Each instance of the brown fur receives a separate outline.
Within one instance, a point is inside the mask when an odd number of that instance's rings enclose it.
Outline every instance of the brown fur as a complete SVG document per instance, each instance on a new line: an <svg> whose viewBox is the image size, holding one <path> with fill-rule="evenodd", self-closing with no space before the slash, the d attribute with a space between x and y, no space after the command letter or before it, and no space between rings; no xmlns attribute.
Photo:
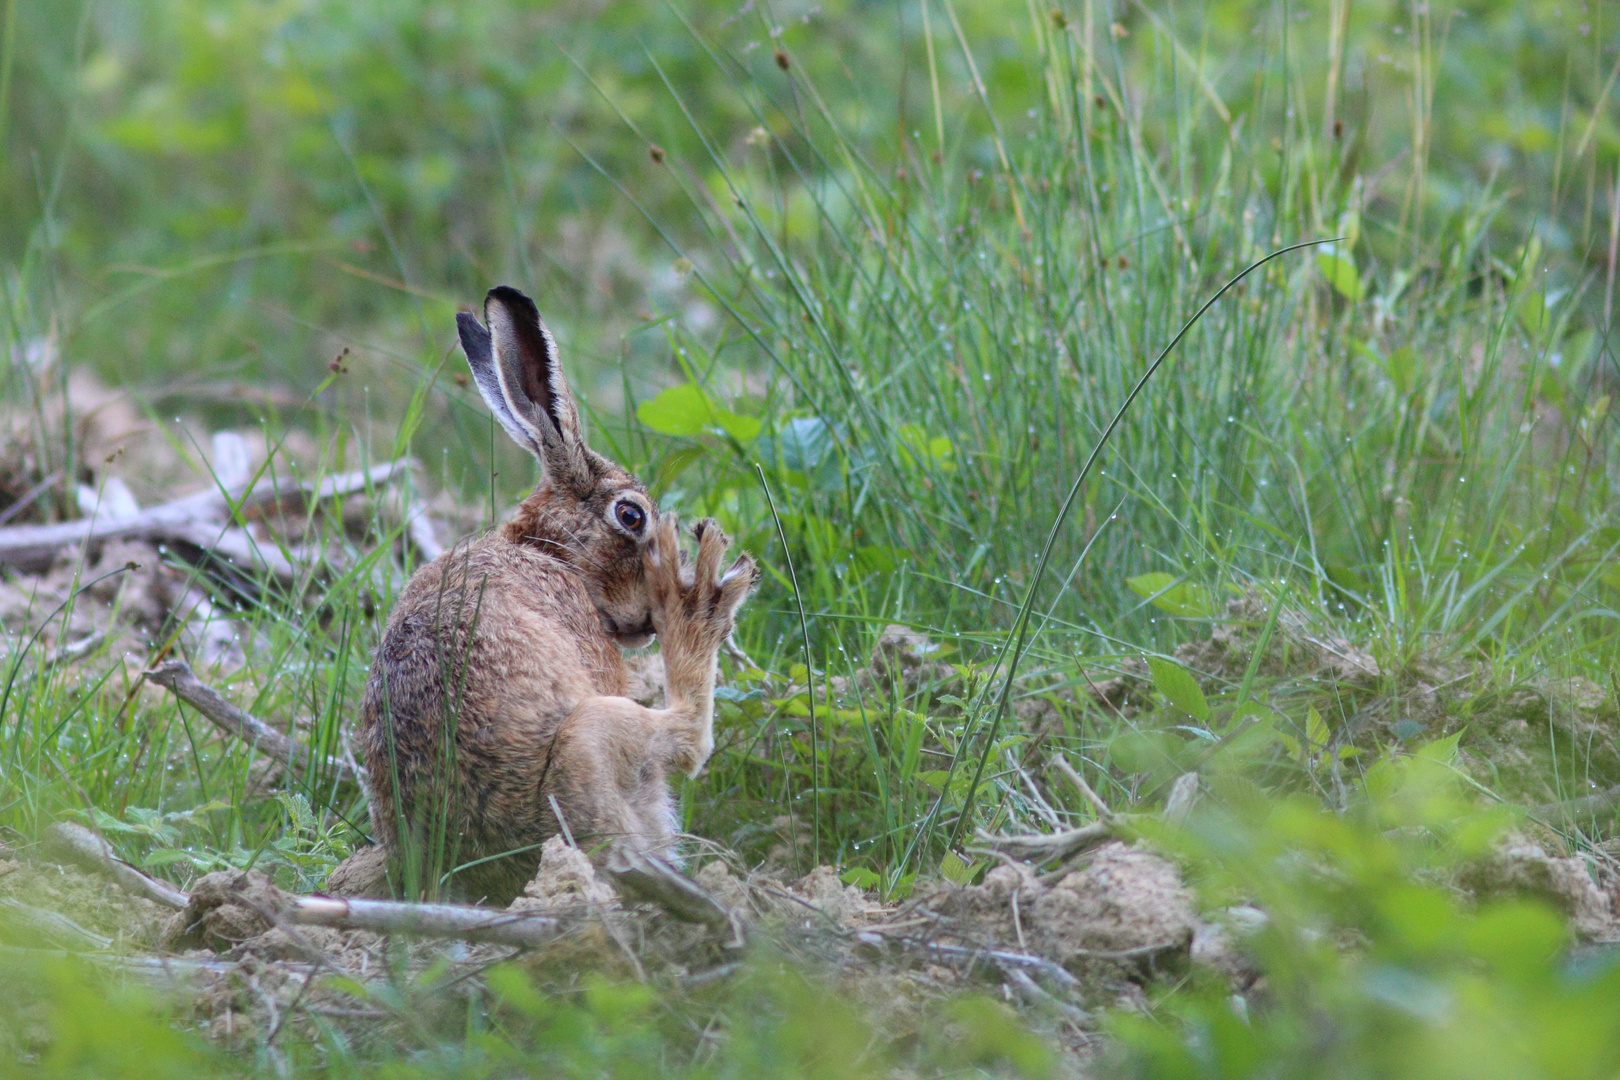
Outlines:
<svg viewBox="0 0 1620 1080"><path fill-rule="evenodd" d="M494 289L485 307L494 341L462 322L464 349L497 418L547 466L544 480L503 528L445 554L413 576L388 621L362 705L359 740L370 778L372 824L394 887L434 893L445 874L455 895L504 903L516 896L538 866L540 844L565 826L579 843L630 843L643 850L665 851L674 839L675 823L668 782L671 769L695 775L712 752L712 703L718 651L758 574L746 554L721 574L727 539L711 521L698 523L696 561L683 560L674 517L659 516L634 476L585 447L544 326L520 293ZM649 709L627 698L621 643L639 643L656 631L666 668L666 709ZM381 892L357 864L334 872L329 887L353 894ZM635 535L614 524L616 509L627 500L646 515Z"/></svg>

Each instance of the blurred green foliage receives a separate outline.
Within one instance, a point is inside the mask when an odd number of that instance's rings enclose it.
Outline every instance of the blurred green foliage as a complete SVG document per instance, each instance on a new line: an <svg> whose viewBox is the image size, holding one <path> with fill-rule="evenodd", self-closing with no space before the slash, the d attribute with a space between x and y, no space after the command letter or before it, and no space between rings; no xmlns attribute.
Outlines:
<svg viewBox="0 0 1620 1080"><path fill-rule="evenodd" d="M1344 816L1326 812L1313 800L1270 800L1235 776L1215 780L1224 809L1195 820L1186 831L1164 829L1156 839L1200 873L1207 902L1255 903L1268 918L1247 942L1265 977L1264 1006L1251 1011L1223 980L1203 976L1165 996L1154 1019L1121 1014L1114 1029L1121 1040L1111 1072L1123 1076L1165 1078L1264 1076L1317 1077L1598 1077L1620 1069L1620 958L1603 947L1571 957L1565 920L1544 904L1518 900L1466 906L1432 875L1481 855L1505 822L1500 810L1482 812L1459 788L1452 738L1427 745L1406 759L1382 762L1366 773L1366 794Z"/></svg>
<svg viewBox="0 0 1620 1080"><path fill-rule="evenodd" d="M1611 1075L1616 1067L1613 960L1570 961L1553 917L1532 906L1465 909L1441 882L1506 822L1456 789L1457 746L1410 715L1369 736L1375 707L1406 702L1438 663L1477 685L1613 671L1620 543L1611 419L1620 17L1600 3L1038 4L976 2L687 5L181 0L153 4L0 2L0 277L6 401L39 410L41 342L129 390L152 419L191 406L218 423L311 435L337 462L410 450L434 463L438 482L496 514L534 475L458 383L450 313L500 280L525 285L559 333L599 445L645 475L667 509L717 516L769 575L738 636L768 671L730 671L713 762L681 795L687 825L743 849L771 842L765 823L788 811L810 826L810 853L895 896L926 872L966 882L982 869L950 846L975 827L1084 821L1092 810L1069 792L1037 806L1018 772L1035 750L1068 755L1113 805L1153 808L1179 772L1205 773L1212 793L1188 829L1155 836L1193 871L1206 905L1256 903L1271 919L1251 943L1271 991L1243 1005L1213 982L1164 987L1150 1018L1120 1019L1118 1071L1136 1075ZM62 812L96 821L133 861L174 876L251 863L307 888L357 835L355 795L255 796L242 748L197 747L185 715L112 677L76 684L28 645L11 645L0 747L0 824L26 836ZM545 1001L512 969L451 1033L390 1066L402 1074L850 1075L860 1069L1047 1068L1048 1058L995 1005L969 998L942 1020L952 1038L874 1050L866 1021L763 965L714 1009L732 1025L725 1053L705 1059L641 987L593 986L580 1001ZM228 690L277 723L316 715L313 743L336 750L390 594L386 548L328 583L320 612L260 596L246 610L263 651ZM73 977L43 975L45 1073L109 1075L138 1051L155 1075L229 1068L124 997L92 1019L129 1039L106 1048L85 1036L93 1007ZM907 700L858 681L877 630L891 620L932 629L942 684ZM1377 676L1343 684L1260 669L1285 605L1307 632L1366 651ZM1225 281L1282 244L1341 238L1259 268L1195 326L1084 478L1080 467L1149 360ZM1172 652L1258 610L1241 670L1201 671ZM1147 658L1135 713L1063 703L1060 693ZM372 1055L289 1040L287 1058L236 1066L359 1071ZM1586 792L1602 748L1557 747L1550 789ZM1040 734L1018 708L1053 703Z"/></svg>
<svg viewBox="0 0 1620 1080"><path fill-rule="evenodd" d="M10 316L39 332L59 319L71 353L113 379L164 379L212 368L308 389L325 371L313 331L363 335L402 354L393 378L409 384L450 345L446 310L507 279L536 289L577 357L615 357L635 317L668 283L671 253L655 230L685 244L709 242L681 185L726 198L702 140L736 155L762 121L737 90L741 72L779 96L785 80L771 65L776 47L825 95L837 122L869 151L897 160L935 147L935 111L920 6L909 3L701 4L168 0L154 4L10 2L9 99L0 110L0 251L8 252ZM1229 2L1165 8L1076 6L1064 18L1119 27L1098 63L1138 85L1188 84L1187 109L1144 111L1131 137L1152 145L1219 144L1258 126L1278 131L1280 155L1307 154L1306 172L1394 173L1369 200L1389 207L1366 239L1384 259L1422 235L1418 219L1477 205L1507 219L1497 241L1511 246L1533 227L1570 277L1602 264L1601 219L1620 126L1599 104L1613 72L1612 35L1602 4L1503 1L1471 5L1332 2L1284 9ZM1020 4L964 3L932 15L941 83L937 117L952 155L981 170L996 167L995 132L1018 154L1050 89L1026 57L1051 28ZM984 91L1002 121L992 129L951 32L956 25L974 46ZM849 164L809 152L783 184L817 183ZM655 340L628 343L653 368L668 359ZM1300 147L1279 141L1323 128L1329 136Z"/></svg>

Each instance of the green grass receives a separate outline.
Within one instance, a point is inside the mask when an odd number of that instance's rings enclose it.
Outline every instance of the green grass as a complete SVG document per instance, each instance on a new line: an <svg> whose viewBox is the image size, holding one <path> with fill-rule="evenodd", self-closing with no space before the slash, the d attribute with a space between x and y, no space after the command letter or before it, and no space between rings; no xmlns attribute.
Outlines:
<svg viewBox="0 0 1620 1080"><path fill-rule="evenodd" d="M717 517L768 571L737 638L772 678L732 669L715 760L681 795L689 830L762 855L771 818L790 811L811 828L811 855L895 896L963 851L974 830L1084 821L1091 809L1038 778L1040 755L1064 753L1116 809L1155 809L1176 773L1197 768L1215 793L1196 829L1169 837L1212 903L1260 897L1279 919L1261 962L1296 998L1236 1029L1216 986L1164 987L1157 1022L1121 1021L1122 1071L1418 1075L1429 1052L1455 1062L1486 1018L1564 1013L1607 1031L1606 972L1560 973L1554 947L1493 953L1491 934L1553 940L1536 913L1469 915L1411 880L1444 873L1506 819L1479 806L1586 794L1614 747L1552 746L1533 785L1465 759L1490 723L1489 693L1581 676L1612 693L1617 548L1611 436L1615 120L1607 11L1546 6L1167 9L936 3L781 11L612 5L588 19L483 6L172 3L150 13L8 5L0 88L3 345L15 356L42 339L127 387L148 412L309 438L312 475L409 451L480 520L493 521L533 476L454 375L450 313L499 280L531 285L563 343L598 445L650 480L665 509ZM254 795L248 753L220 744L108 654L72 669L11 638L0 743L0 825L24 842L62 814L92 819L133 859L174 876L251 863L307 888L359 838L360 797L318 782L279 800ZM259 645L223 688L256 716L309 719L312 744L338 749L401 568L317 516L347 557L304 603L260 593L246 607ZM927 630L961 679L910 702L854 678L888 622ZM35 482L57 468L103 472L38 402L52 388L13 361L4 401L30 420ZM1286 658L1302 634L1366 649L1378 679L1337 683ZM1228 601L1246 604L1245 657L1206 669L1179 647L1229 624ZM1153 657L1133 716L1072 699ZM1390 990L1374 960L1465 1006L1436 1014ZM1294 948L1289 928L1362 935L1366 957ZM1337 885L1267 871L1288 850L1345 870ZM1610 820L1557 824L1571 851L1591 851L1611 834ZM1063 702L1039 740L1018 705L1046 693ZM1440 778L1460 745L1475 801L1455 800ZM1608 1059L1545 1061L1526 1051L1545 1075L1600 1075ZM264 390L265 404L220 401L214 371ZM1132 388L1171 342L1162 367L1098 447ZM351 372L330 377L324 362L346 344ZM1509 973L1482 998L1473 968ZM1343 1061L1311 1051L1318 1024ZM1175 338L1225 283L1253 270Z"/></svg>

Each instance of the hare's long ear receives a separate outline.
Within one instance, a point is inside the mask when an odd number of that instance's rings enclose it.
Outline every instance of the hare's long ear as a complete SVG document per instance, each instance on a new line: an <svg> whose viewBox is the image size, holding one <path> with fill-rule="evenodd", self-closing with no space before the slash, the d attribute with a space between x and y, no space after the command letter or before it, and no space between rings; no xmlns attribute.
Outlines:
<svg viewBox="0 0 1620 1080"><path fill-rule="evenodd" d="M532 429L518 422L507 405L494 364L491 335L471 312L461 312L456 315L460 341L474 379L482 396L494 416L512 439L538 457L543 456L543 447L537 443Z"/></svg>
<svg viewBox="0 0 1620 1080"><path fill-rule="evenodd" d="M578 413L562 372L555 345L532 300L513 288L502 286L491 290L484 301L487 330L468 314L458 315L458 331L479 389L494 414L515 441L539 458L553 479L581 492L589 489L593 482L590 455L584 444Z"/></svg>

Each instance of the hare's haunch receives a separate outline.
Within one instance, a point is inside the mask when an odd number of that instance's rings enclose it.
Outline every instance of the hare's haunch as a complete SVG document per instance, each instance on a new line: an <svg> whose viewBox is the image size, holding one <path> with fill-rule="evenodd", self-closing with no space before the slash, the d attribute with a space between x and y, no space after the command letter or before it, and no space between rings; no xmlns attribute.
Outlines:
<svg viewBox="0 0 1620 1080"><path fill-rule="evenodd" d="M651 852L668 848L676 830L668 779L672 769L695 775L713 750L712 710L718 651L759 574L746 554L723 568L727 539L711 520L696 524L696 558L684 559L674 517L660 514L635 476L588 448L553 342L530 298L501 286L486 296L483 325L471 314L458 315L459 336L480 392L505 431L543 463L542 481L503 528L446 553L413 576L388 621L368 685L360 720L361 744L370 779L372 825L386 862L391 888L426 892L443 886L468 899L505 903L518 894L537 868L541 843L564 827L581 843L627 843ZM642 645L655 633L665 662L667 707L653 710L628 699L621 645ZM382 882L350 880L343 864L328 883L333 892L375 891Z"/></svg>

